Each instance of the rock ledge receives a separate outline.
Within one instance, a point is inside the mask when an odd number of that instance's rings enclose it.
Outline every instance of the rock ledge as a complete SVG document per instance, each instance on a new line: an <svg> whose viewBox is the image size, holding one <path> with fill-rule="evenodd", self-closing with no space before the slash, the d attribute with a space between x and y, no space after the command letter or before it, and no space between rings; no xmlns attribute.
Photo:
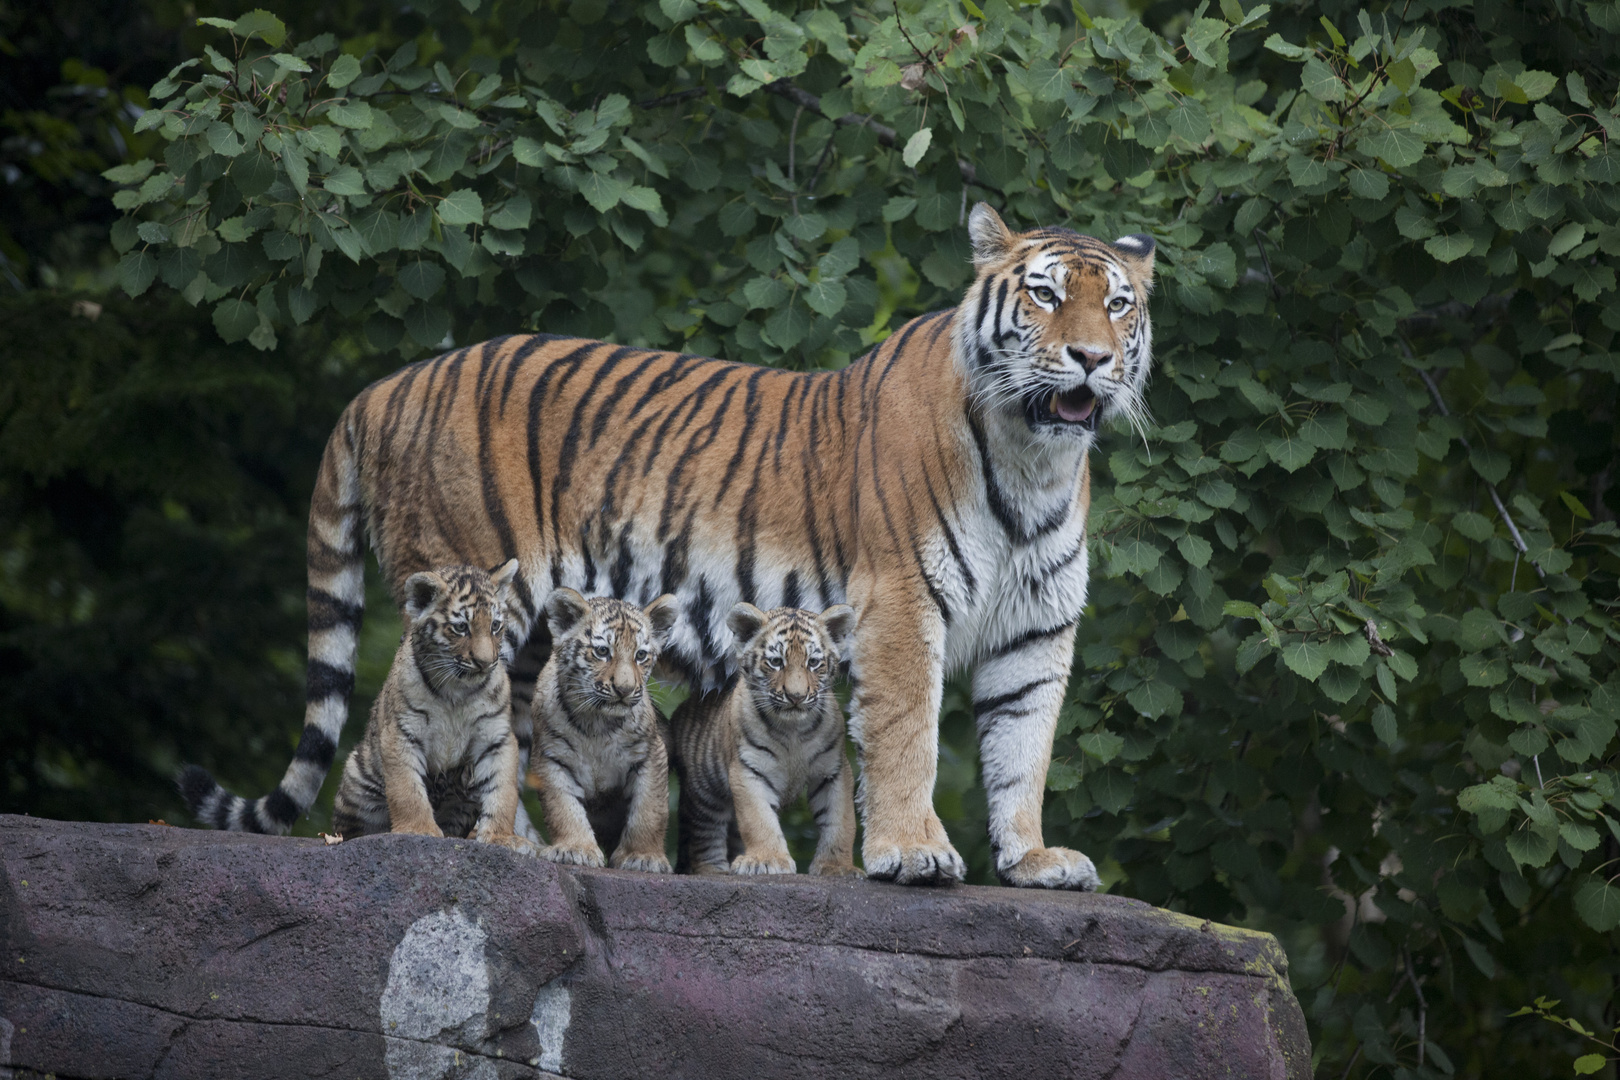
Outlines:
<svg viewBox="0 0 1620 1080"><path fill-rule="evenodd" d="M1306 1080L1310 1049L1281 948L1271 936L1193 920L1124 898L969 887L925 891L857 880L664 878L618 871L572 871L477 843L385 835L331 846L315 841L0 816L0 1066L66 1077L177 1078L589 1078L925 1077L1252 1078Z"/></svg>

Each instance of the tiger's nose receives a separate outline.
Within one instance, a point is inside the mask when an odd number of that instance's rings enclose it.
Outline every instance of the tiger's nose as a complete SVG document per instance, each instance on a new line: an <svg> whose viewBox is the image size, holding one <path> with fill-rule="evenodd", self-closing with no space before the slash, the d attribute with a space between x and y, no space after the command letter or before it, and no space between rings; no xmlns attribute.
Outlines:
<svg viewBox="0 0 1620 1080"><path fill-rule="evenodd" d="M1068 345L1067 349L1071 357L1082 365L1088 373L1112 359L1112 350L1098 350L1080 346Z"/></svg>
<svg viewBox="0 0 1620 1080"><path fill-rule="evenodd" d="M814 695L813 691L796 692L791 690L784 690L784 696L788 704L793 707L801 707L811 700Z"/></svg>

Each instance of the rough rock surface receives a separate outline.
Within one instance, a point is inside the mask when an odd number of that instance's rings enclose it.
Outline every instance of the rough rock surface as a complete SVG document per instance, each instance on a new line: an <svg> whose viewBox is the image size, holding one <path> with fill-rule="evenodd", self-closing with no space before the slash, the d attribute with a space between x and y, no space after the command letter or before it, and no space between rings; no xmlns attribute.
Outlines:
<svg viewBox="0 0 1620 1080"><path fill-rule="evenodd" d="M599 1078L916 1077L1307 1078L1310 1050L1281 949L1271 936L1196 921L1123 898L970 887L930 890L851 880L667 878L619 871L575 871L477 843L389 835L340 843L0 816L0 1076L232 1078Z"/></svg>

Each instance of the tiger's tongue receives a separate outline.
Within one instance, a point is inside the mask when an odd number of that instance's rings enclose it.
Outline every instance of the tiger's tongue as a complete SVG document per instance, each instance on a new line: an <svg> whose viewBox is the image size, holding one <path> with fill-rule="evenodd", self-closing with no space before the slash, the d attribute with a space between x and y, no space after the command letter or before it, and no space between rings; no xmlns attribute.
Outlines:
<svg viewBox="0 0 1620 1080"><path fill-rule="evenodd" d="M1052 403L1054 412L1066 422L1077 423L1083 422L1089 418L1097 403L1095 396L1087 396L1082 405L1071 404L1064 395L1059 393L1053 395Z"/></svg>

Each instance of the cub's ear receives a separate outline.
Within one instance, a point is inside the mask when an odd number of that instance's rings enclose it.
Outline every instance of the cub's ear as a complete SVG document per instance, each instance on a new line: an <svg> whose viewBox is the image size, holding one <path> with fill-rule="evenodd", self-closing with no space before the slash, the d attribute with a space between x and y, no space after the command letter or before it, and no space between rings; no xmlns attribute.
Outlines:
<svg viewBox="0 0 1620 1080"><path fill-rule="evenodd" d="M831 640L841 659L848 660L856 621L856 615L853 608L843 603L827 608L819 617L819 621Z"/></svg>
<svg viewBox="0 0 1620 1080"><path fill-rule="evenodd" d="M968 216L968 228L974 264L979 270L1003 257L1010 250L1015 237L994 209L984 202L977 202Z"/></svg>
<svg viewBox="0 0 1620 1080"><path fill-rule="evenodd" d="M587 617L590 609L585 597L576 591L566 587L560 587L553 591L546 600L544 610L548 625L554 637L560 638L565 635Z"/></svg>
<svg viewBox="0 0 1620 1080"><path fill-rule="evenodd" d="M739 650L758 633L767 621L765 613L753 605L745 602L739 602L730 609L727 616L727 625L735 637L735 647Z"/></svg>
<svg viewBox="0 0 1620 1080"><path fill-rule="evenodd" d="M429 571L413 574L404 585L404 608L407 618L414 624L432 611L446 591L446 583L436 572Z"/></svg>
<svg viewBox="0 0 1620 1080"><path fill-rule="evenodd" d="M1123 257L1131 274L1139 280L1144 291L1151 291L1154 267L1156 244L1153 238L1146 234L1132 234L1118 238L1112 245Z"/></svg>
<svg viewBox="0 0 1620 1080"><path fill-rule="evenodd" d="M664 594L653 601L643 609L643 614L649 619L655 639L661 648L667 640L679 614L676 597L672 594Z"/></svg>
<svg viewBox="0 0 1620 1080"><path fill-rule="evenodd" d="M503 564L489 571L492 582L498 591L507 589L515 579L519 566L518 558L512 558Z"/></svg>

